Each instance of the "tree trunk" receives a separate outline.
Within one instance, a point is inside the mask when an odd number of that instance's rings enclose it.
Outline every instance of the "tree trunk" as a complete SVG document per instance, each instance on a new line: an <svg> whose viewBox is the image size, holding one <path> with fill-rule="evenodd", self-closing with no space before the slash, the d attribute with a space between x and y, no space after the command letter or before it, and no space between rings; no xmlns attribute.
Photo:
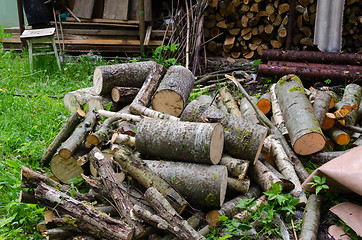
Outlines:
<svg viewBox="0 0 362 240"><path fill-rule="evenodd" d="M245 194L248 192L250 185L250 180L247 178L246 178L242 180L237 179L228 177L227 180L227 187L228 191L235 192L237 192Z"/></svg>
<svg viewBox="0 0 362 240"><path fill-rule="evenodd" d="M272 187L271 183L277 184L282 186L282 181L259 160L257 160L254 166L249 167L250 176L254 181L258 183L261 188L265 191L272 189Z"/></svg>
<svg viewBox="0 0 362 240"><path fill-rule="evenodd" d="M181 120L200 122L207 121L218 122L222 124L224 128L225 137L224 148L226 153L236 158L247 160L253 163L258 159L267 131L265 127L258 125L252 124L244 119L228 113L224 113L215 106L208 106L211 104L201 104L197 100L193 100L186 108L181 116Z"/></svg>
<svg viewBox="0 0 362 240"><path fill-rule="evenodd" d="M113 101L117 103L131 103L138 93L140 89L135 87L114 87L111 92L111 96Z"/></svg>
<svg viewBox="0 0 362 240"><path fill-rule="evenodd" d="M270 88L271 95L271 99L273 118L274 122L276 126L284 137L289 139L289 135L288 131L286 127L286 124L283 117L278 100L275 93L275 88L276 84L273 84Z"/></svg>
<svg viewBox="0 0 362 240"><path fill-rule="evenodd" d="M81 121L84 118L85 114L81 109L77 109L77 110L73 112L55 138L52 142L44 152L40 160L42 164L49 164L50 161L53 156L56 152L58 148L65 140L69 138L75 129Z"/></svg>
<svg viewBox="0 0 362 240"><path fill-rule="evenodd" d="M340 108L346 105L348 105L352 107L352 112L348 114L345 118L346 125L355 125L358 117L358 111L360 102L362 98L362 88L360 85L354 84L350 84L345 87L345 89L342 100L340 102L336 103L335 108L339 109Z"/></svg>
<svg viewBox="0 0 362 240"><path fill-rule="evenodd" d="M115 153L114 158L122 167L122 169L138 181L139 183L147 188L153 186L158 189L174 207L180 214L183 211L187 205L187 203L184 198L169 185L165 180L160 177L155 173L145 164L143 160L131 154L131 151L125 148L123 148Z"/></svg>
<svg viewBox="0 0 362 240"><path fill-rule="evenodd" d="M140 223L133 220L131 216L131 210L133 209L133 205L129 197L127 189L123 187L123 186L118 179L116 175L115 168L114 164L106 158L100 150L95 146L89 154L89 155L93 160L93 164L96 168L104 185L109 193L118 210L126 220L129 225L135 229L135 236L139 237L143 235L145 231L143 227Z"/></svg>
<svg viewBox="0 0 362 240"><path fill-rule="evenodd" d="M68 111L73 111L79 108L84 110L85 105L87 104L89 99L92 97L97 96L97 95L94 88L92 87L88 87L90 88L85 88L76 90L71 92L69 92L65 95L63 99L64 105L66 107L70 110Z"/></svg>
<svg viewBox="0 0 362 240"><path fill-rule="evenodd" d="M153 96L151 103L153 109L157 111L166 113L176 117L180 116L184 108L185 107L194 84L195 78L191 71L182 66L171 66L167 71L157 90Z"/></svg>
<svg viewBox="0 0 362 240"><path fill-rule="evenodd" d="M196 206L219 207L223 204L225 197L227 186L227 170L225 166L215 165L204 165L198 164L177 162L144 160L150 169L159 175L168 182L192 205Z"/></svg>
<svg viewBox="0 0 362 240"><path fill-rule="evenodd" d="M319 124L322 128L324 121L325 123L326 115L326 114L329 110L331 102L332 97L331 95L327 93L322 91L318 91L314 97L313 108L315 112Z"/></svg>
<svg viewBox="0 0 362 240"><path fill-rule="evenodd" d="M79 175L84 173L84 171L82 167L78 165L77 160L77 156L71 156L67 159L63 158L58 153L53 156L53 157L50 162L50 168L55 177L60 181L64 183L69 183L69 180L74 178L78 176Z"/></svg>
<svg viewBox="0 0 362 240"><path fill-rule="evenodd" d="M275 90L282 112L283 116L286 121L286 124L294 151L298 154L303 155L309 155L322 150L325 144L325 139L316 117L314 113L313 108L309 100L305 95L303 84L299 78L294 75L288 75L281 78L276 85Z"/></svg>
<svg viewBox="0 0 362 240"><path fill-rule="evenodd" d="M97 116L95 112L91 111L90 110L85 117L84 121L80 124L79 125L70 137L64 142L62 144L59 149L59 156L66 159L69 159L82 144L86 138L86 134L92 131L94 126L95 125L97 120Z"/></svg>
<svg viewBox="0 0 362 240"><path fill-rule="evenodd" d="M110 95L113 87L142 87L143 84L150 72L155 68L157 64L151 60L146 62L138 62L122 64L101 66L96 67L94 72L93 81L95 91L97 95Z"/></svg>
<svg viewBox="0 0 362 240"><path fill-rule="evenodd" d="M41 182L36 190L35 195L38 201L44 204L49 207L53 208L58 209L75 218L76 219L76 223L80 230L94 235L100 237L107 239L132 239L133 233L133 229L131 228L125 223L119 220L112 219L103 213L103 214L99 211L86 206L85 204L70 197L61 192L50 187Z"/></svg>
<svg viewBox="0 0 362 240"><path fill-rule="evenodd" d="M303 214L303 219L301 229L301 231L299 235L299 239L309 240L313 240L318 239L318 231L319 227L321 210L322 199L321 195L311 194L309 198Z"/></svg>
<svg viewBox="0 0 362 240"><path fill-rule="evenodd" d="M220 88L219 91L218 91L221 97L221 99L227 109L228 112L236 116L241 117L242 117L242 115L240 111L237 106L237 104L234 99L232 95L227 91L227 87L222 87L224 88Z"/></svg>
<svg viewBox="0 0 362 240"><path fill-rule="evenodd" d="M301 184L292 163L289 159L284 150L282 146L278 140L272 138L272 154L278 169L284 177L291 181L294 185L294 189L290 192L293 197L296 197L300 199L299 203L304 205L307 201L307 200L306 196L301 186Z"/></svg>
<svg viewBox="0 0 362 240"><path fill-rule="evenodd" d="M153 119L144 119L137 125L136 142L136 147L139 152L146 155L155 156L164 159L176 161L180 161L197 163L218 164L222 156L224 133L220 124L201 123L197 123L173 121L169 121Z"/></svg>
<svg viewBox="0 0 362 240"><path fill-rule="evenodd" d="M242 98L240 101L240 111L243 117L244 118L250 122L254 124L259 124L260 122L258 118L257 114L251 105L246 98ZM257 99L256 97L252 97L252 101L256 104L257 104Z"/></svg>
<svg viewBox="0 0 362 240"><path fill-rule="evenodd" d="M238 159L225 155L224 155L219 163L221 165L222 165L226 166L229 175L233 176L238 178L238 180L243 180L246 174L249 167L250 162L245 160Z"/></svg>
<svg viewBox="0 0 362 240"><path fill-rule="evenodd" d="M144 198L148 201L158 214L166 223L164 229L174 234L178 239L182 239L186 240L191 239L206 239L192 228L189 223L182 218L156 188L150 186L144 194ZM153 221L148 221L151 223L154 225ZM142 218L147 221L149 219ZM134 212L139 213L138 210ZM155 224L158 227L159 224Z"/></svg>

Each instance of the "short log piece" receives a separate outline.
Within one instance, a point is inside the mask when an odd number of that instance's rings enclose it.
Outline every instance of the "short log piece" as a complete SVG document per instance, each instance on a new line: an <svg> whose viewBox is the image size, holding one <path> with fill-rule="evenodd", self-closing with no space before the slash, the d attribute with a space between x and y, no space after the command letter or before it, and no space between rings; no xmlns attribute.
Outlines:
<svg viewBox="0 0 362 240"><path fill-rule="evenodd" d="M344 92L343 97L341 101L335 104L335 108L338 109L346 105L348 105L352 107L353 111L346 116L345 117L345 121L346 125L350 125L354 126L356 123L358 116L358 111L360 102L362 98L362 88L360 85L356 84L350 84L348 85L347 85Z"/></svg>
<svg viewBox="0 0 362 240"><path fill-rule="evenodd" d="M268 129L259 125L253 124L242 118L223 112L216 107L209 104L201 104L197 99L188 104L181 116L181 120L186 121L204 122L205 121L219 122L224 127L225 139L224 148L226 153L236 158L251 161L252 165L258 158Z"/></svg>
<svg viewBox="0 0 362 240"><path fill-rule="evenodd" d="M69 92L64 96L63 101L65 107L69 109L71 112L79 108L83 110L85 110L84 108L88 102L91 97L97 96L97 92L96 94L94 87L90 87L88 88L84 88Z"/></svg>
<svg viewBox="0 0 362 240"><path fill-rule="evenodd" d="M119 120L123 118L115 116L114 116L109 118L108 118L103 122L101 127L95 132L92 132L94 133L88 135L86 139L86 142L90 145L96 146L110 140L111 131L112 131L114 123Z"/></svg>
<svg viewBox="0 0 362 240"><path fill-rule="evenodd" d="M265 114L269 113L269 112L271 109L271 93L266 93L262 95L257 102L257 106L259 109L260 110Z"/></svg>
<svg viewBox="0 0 362 240"><path fill-rule="evenodd" d="M303 219L301 229L301 231L299 235L299 239L317 239L321 213L322 196L314 194L311 194L309 198L303 214Z"/></svg>
<svg viewBox="0 0 362 240"><path fill-rule="evenodd" d="M179 193L183 195L190 204L194 206L213 207L219 207L224 203L228 180L227 170L225 166L217 165L210 165L177 162L144 160L150 169L161 176L164 179L170 183Z"/></svg>
<svg viewBox="0 0 362 240"><path fill-rule="evenodd" d="M155 156L168 160L189 162L211 164L218 164L222 155L224 134L221 124L212 123L197 123L174 121L169 121L153 119L144 119L137 125L136 142L136 147L139 152L146 155Z"/></svg>
<svg viewBox="0 0 362 240"><path fill-rule="evenodd" d="M135 97L138 93L140 89L141 88L131 87L114 87L111 92L111 96L113 101L117 103L131 103Z"/></svg>
<svg viewBox="0 0 362 240"><path fill-rule="evenodd" d="M183 110L186 105L188 98L193 88L195 78L191 71L186 68L182 66L175 65L170 67L167 71L165 75L158 88L153 96L151 103L153 109L157 111L166 113L176 117L180 116Z"/></svg>
<svg viewBox="0 0 362 240"><path fill-rule="evenodd" d="M246 160L237 159L230 156L224 155L219 163L221 165L227 166L226 167L228 171L228 175L236 177L240 180L243 180L246 175L247 171L249 167L250 162Z"/></svg>
<svg viewBox="0 0 362 240"><path fill-rule="evenodd" d="M143 84L149 73L151 69L155 68L157 64L151 60L146 62L138 62L122 64L101 66L96 67L94 72L93 81L94 88L96 95L110 95L113 87L136 87L140 88Z"/></svg>
<svg viewBox="0 0 362 240"><path fill-rule="evenodd" d="M278 101L282 110L283 117L284 117L294 151L298 154L303 155L309 155L322 150L325 144L325 139L316 117L312 106L309 100L305 95L305 91L301 81L296 75L286 75L280 79L276 85L275 90Z"/></svg>
<svg viewBox="0 0 362 240"><path fill-rule="evenodd" d="M319 125L322 127L324 123L326 118L326 114L330 108L331 101L332 97L331 95L327 93L322 91L318 91L315 95L313 104L313 108L315 112Z"/></svg>
<svg viewBox="0 0 362 240"><path fill-rule="evenodd" d="M224 87L219 89L219 93L221 97L221 99L227 109L228 112L236 116L241 117L242 117L242 115L240 111L237 106L237 104L233 97L229 91L227 91L227 87Z"/></svg>
<svg viewBox="0 0 362 240"><path fill-rule="evenodd" d="M328 136L336 143L339 145L343 146L349 144L350 140L351 140L350 135L344 131L336 127L333 127L327 131Z"/></svg>
<svg viewBox="0 0 362 240"><path fill-rule="evenodd" d="M271 183L277 184L282 186L282 181L270 170L259 160L258 159L253 167L252 165L249 169L249 173L251 178L258 183L259 186L265 191L272 189L272 187Z"/></svg>
<svg viewBox="0 0 362 240"><path fill-rule="evenodd" d="M53 156L53 157L50 162L50 168L55 177L60 181L64 183L69 183L69 180L74 178L78 176L79 175L84 173L84 171L82 167L78 165L77 161L77 157L75 155L68 158L62 158L58 153Z"/></svg>
<svg viewBox="0 0 362 240"><path fill-rule="evenodd" d="M242 179L244 180L239 180L235 178L228 177L227 180L227 187L228 191L237 192L244 194L245 194L248 192L250 185L250 179L246 178Z"/></svg>

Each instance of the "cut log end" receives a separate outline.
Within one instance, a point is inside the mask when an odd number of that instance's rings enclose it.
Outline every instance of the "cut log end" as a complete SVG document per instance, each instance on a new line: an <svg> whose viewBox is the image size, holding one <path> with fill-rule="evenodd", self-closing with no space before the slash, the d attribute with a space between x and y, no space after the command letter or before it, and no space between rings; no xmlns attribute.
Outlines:
<svg viewBox="0 0 362 240"><path fill-rule="evenodd" d="M113 88L111 92L111 97L114 102L118 102L120 99L120 95L118 90L116 89L118 88Z"/></svg>
<svg viewBox="0 0 362 240"><path fill-rule="evenodd" d="M223 151L223 144L221 144L219 143L224 141L224 133L223 128L221 124L218 124L214 129L212 133L210 148L210 159L213 164L217 164L220 162ZM226 185L228 183L225 183L225 187Z"/></svg>
<svg viewBox="0 0 362 240"><path fill-rule="evenodd" d="M101 93L103 82L102 72L100 68L98 67L96 67L94 71L93 81L94 89L97 95L99 95Z"/></svg>
<svg viewBox="0 0 362 240"><path fill-rule="evenodd" d="M79 116L84 117L85 117L86 114L82 109L78 108L77 107L76 112L77 112Z"/></svg>
<svg viewBox="0 0 362 240"><path fill-rule="evenodd" d="M346 133L342 134L341 134L336 137L336 140L337 144L343 146L349 144L350 140L350 136Z"/></svg>
<svg viewBox="0 0 362 240"><path fill-rule="evenodd" d="M177 117L180 116L184 108L184 102L182 98L179 94L175 92L170 90L165 89L157 92L154 96L152 100L152 108L157 111L172 115Z"/></svg>
<svg viewBox="0 0 362 240"><path fill-rule="evenodd" d="M319 151L323 149L325 145L325 139L323 135L319 133L315 132L311 132L311 133L306 134L297 140L295 142L293 148L296 153L300 155L309 155Z"/></svg>
<svg viewBox="0 0 362 240"><path fill-rule="evenodd" d="M72 154L70 150L66 148L62 148L59 152L59 155L61 158L68 159L70 158Z"/></svg>
<svg viewBox="0 0 362 240"><path fill-rule="evenodd" d="M271 103L269 99L263 99L265 98L261 99L260 99L257 104L257 106L259 109L260 110L265 114L267 114L271 109Z"/></svg>
<svg viewBox="0 0 362 240"><path fill-rule="evenodd" d="M326 118L322 126L320 127L324 130L327 130L332 128L333 127L335 123L335 119L329 118L331 117L326 116Z"/></svg>
<svg viewBox="0 0 362 240"><path fill-rule="evenodd" d="M206 222L207 222L209 226L216 227L216 226L219 221L219 217L221 217L221 215L217 210L213 210L207 213L205 219L206 217Z"/></svg>
<svg viewBox="0 0 362 240"><path fill-rule="evenodd" d="M92 145L97 146L99 144L99 140L98 137L92 134L90 136L89 134L86 140L87 143Z"/></svg>

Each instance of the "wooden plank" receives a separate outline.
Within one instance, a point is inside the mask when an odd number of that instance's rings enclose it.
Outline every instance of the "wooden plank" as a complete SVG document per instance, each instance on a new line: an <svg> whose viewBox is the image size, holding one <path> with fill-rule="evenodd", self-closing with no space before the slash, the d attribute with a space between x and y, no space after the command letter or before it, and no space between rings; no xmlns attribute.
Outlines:
<svg viewBox="0 0 362 240"><path fill-rule="evenodd" d="M93 18L89 19L82 19L81 18L82 22L95 23L109 23L128 24L135 25L139 24L139 21L137 20L126 20L108 19L96 18ZM77 22L76 18L68 17L66 19L67 22Z"/></svg>
<svg viewBox="0 0 362 240"><path fill-rule="evenodd" d="M108 19L128 20L128 0L105 0L105 4L104 9L103 18Z"/></svg>
<svg viewBox="0 0 362 240"><path fill-rule="evenodd" d="M129 0L128 13L128 19L133 20L138 20L139 18L139 14L138 1L140 0ZM144 0L144 13L145 21L148 22L152 21L152 0Z"/></svg>
<svg viewBox="0 0 362 240"><path fill-rule="evenodd" d="M149 44L149 43L151 36L152 30L152 26L150 26L152 25L148 26L145 36L144 42L143 45L148 46Z"/></svg>
<svg viewBox="0 0 362 240"><path fill-rule="evenodd" d="M92 16L95 0L76 0L74 4L74 6L73 11L76 16L80 18L91 18Z"/></svg>
<svg viewBox="0 0 362 240"><path fill-rule="evenodd" d="M119 24L101 23L88 23L80 22L82 23L76 22L62 22L63 27L72 26L83 28L100 27L123 27L134 28L138 28L138 25L128 24ZM54 24L54 21L49 22L52 24Z"/></svg>

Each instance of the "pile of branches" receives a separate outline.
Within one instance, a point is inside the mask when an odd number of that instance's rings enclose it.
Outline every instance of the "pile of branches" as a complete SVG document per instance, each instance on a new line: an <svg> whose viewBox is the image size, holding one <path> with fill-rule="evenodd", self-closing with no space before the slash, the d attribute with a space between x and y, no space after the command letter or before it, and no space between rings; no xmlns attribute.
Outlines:
<svg viewBox="0 0 362 240"><path fill-rule="evenodd" d="M23 166L21 202L39 203L48 207L50 211L46 213L45 222L39 223L38 228L42 235L52 238L87 235L88 239L100 238L109 239L138 239L155 233L161 239L203 239L209 230L208 224L214 225L221 215L240 218L238 204L241 199L263 197L261 192L271 190L272 184L279 184L283 189L299 200L299 205L304 206L308 201L301 184L309 175L296 155L311 155L323 149L326 143L322 130L327 116L333 119L332 113L328 114L333 94L318 90L310 90L314 105L310 101L299 78L294 75L285 76L271 88L271 92L258 99L252 99L233 76L226 75L240 90L243 95L238 104L225 87L220 89L217 98L204 95L189 103L187 99L194 85L194 76L186 67L174 66L167 69L153 62L132 63L97 67L94 73L94 86L88 89L92 96L101 99L120 99L131 104L114 113L100 108L74 111L43 155L41 160L43 164L49 164L54 176L47 176ZM346 89L337 111L333 112L334 119L349 127L362 115L358 112L362 95L361 87L352 83ZM90 190L82 193L74 188L71 183L78 174L83 178ZM319 229L310 230L307 224L311 221L303 221L301 237ZM337 141L336 133L342 129L333 128L329 130L332 140ZM272 113L275 125L265 116ZM129 88L137 88L135 93L129 94ZM318 215L318 211L306 211ZM195 207L204 210L196 212ZM345 109L351 109L347 115ZM311 215L305 214L307 220ZM290 140L290 146L285 136Z"/></svg>

